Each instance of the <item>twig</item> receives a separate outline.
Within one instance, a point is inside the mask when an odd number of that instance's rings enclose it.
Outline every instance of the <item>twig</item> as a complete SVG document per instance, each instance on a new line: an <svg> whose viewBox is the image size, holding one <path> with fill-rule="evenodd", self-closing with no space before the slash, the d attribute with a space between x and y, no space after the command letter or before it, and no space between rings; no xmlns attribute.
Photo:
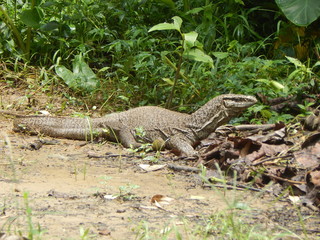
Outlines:
<svg viewBox="0 0 320 240"><path fill-rule="evenodd" d="M274 179L290 183L295 184L306 184L306 182L302 181L298 181L287 179L273 175L274 174L262 173L265 175L271 178L275 178Z"/></svg>
<svg viewBox="0 0 320 240"><path fill-rule="evenodd" d="M273 157L268 158L255 163L251 164L251 166L255 166L261 164L265 162L274 160L279 158L283 158L292 157L292 154L288 154L288 155Z"/></svg>
<svg viewBox="0 0 320 240"><path fill-rule="evenodd" d="M172 164L168 164L168 168L169 168L175 171L180 171L193 172L197 173L201 171L199 168L193 167L184 166Z"/></svg>
<svg viewBox="0 0 320 240"><path fill-rule="evenodd" d="M105 158L120 157L133 158L131 157L141 158L141 156L137 155L138 156L133 155L123 154L115 154L101 155L97 155L88 153L90 154L86 155L90 158Z"/></svg>
<svg viewBox="0 0 320 240"><path fill-rule="evenodd" d="M225 185L219 184L210 184L210 186L213 186L219 188L233 189L238 190L248 190L260 192L271 192L273 191L262 189L260 189L256 188L238 184L236 186L232 185L229 184L231 183L226 183Z"/></svg>

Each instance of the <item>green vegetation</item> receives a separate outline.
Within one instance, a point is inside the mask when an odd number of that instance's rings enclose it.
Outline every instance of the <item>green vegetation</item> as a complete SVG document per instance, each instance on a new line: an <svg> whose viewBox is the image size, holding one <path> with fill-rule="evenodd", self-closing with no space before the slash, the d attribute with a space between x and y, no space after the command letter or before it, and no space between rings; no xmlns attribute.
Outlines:
<svg viewBox="0 0 320 240"><path fill-rule="evenodd" d="M216 1L204 0L154 0L150 1L136 0L98 1L88 0L48 1L38 0L20 1L8 0L0 6L0 59L11 71L20 71L27 66L41 70L40 77L32 83L27 82L29 88L40 88L45 92L52 93L52 88L60 82L71 90L63 94L75 103L80 104L73 97L77 98L89 108L98 105L103 108L113 105L113 110L142 105L162 105L182 111L191 111L214 96L224 93L261 94L271 98L297 95L298 100L305 95L319 94L319 30L315 27L318 23L319 12L315 11L319 5L302 0L270 1L266 3L250 0L220 0ZM262 121L289 120L292 116L275 113L267 106L261 105L250 111ZM292 12L290 6L296 6L305 11Z"/></svg>
<svg viewBox="0 0 320 240"><path fill-rule="evenodd" d="M235 210L222 211L211 216L211 217L202 219L201 223L197 224L193 224L186 219L175 219L178 224L173 221L167 224L163 224L162 229L157 228L157 229L150 227L150 223L143 221L138 226L133 229L137 235L136 239L146 240L151 239L160 239L164 240L171 239L199 239L203 240L208 239L222 239L231 240L235 239L244 240L252 239L263 240L279 239L288 237L288 238L292 237L296 239L303 239L288 230L282 229L266 230L264 227L258 224L248 223L246 218L250 217L251 212L247 210L245 212L233 209Z"/></svg>

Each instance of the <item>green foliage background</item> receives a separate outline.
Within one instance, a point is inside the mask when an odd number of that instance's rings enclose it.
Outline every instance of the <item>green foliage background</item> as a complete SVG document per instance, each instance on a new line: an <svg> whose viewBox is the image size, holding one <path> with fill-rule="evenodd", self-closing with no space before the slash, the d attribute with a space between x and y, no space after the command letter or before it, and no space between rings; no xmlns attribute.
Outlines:
<svg viewBox="0 0 320 240"><path fill-rule="evenodd" d="M318 20L305 27L298 27L286 19L282 12L288 13L288 9L279 9L275 1L233 0L108 0L63 0L47 1L41 0L19 1L7 0L0 5L0 55L3 62L22 62L32 66L39 66L53 72L57 76L80 97L90 99L92 104L112 99L121 104L120 109L134 106L151 104L161 105L168 101L168 97L173 93L172 105L183 111L190 111L214 96L224 93L261 94L272 97L319 93L318 55L319 45L319 37ZM198 33L196 47L213 59L213 67L204 62L184 58L181 51L184 34L193 31ZM181 28L182 35L172 30L148 32L155 25L166 22L171 24L173 16L179 16L183 21ZM296 64L284 56L296 57L300 64ZM270 119L274 114L270 111L266 118ZM260 107L257 112L267 107Z"/></svg>

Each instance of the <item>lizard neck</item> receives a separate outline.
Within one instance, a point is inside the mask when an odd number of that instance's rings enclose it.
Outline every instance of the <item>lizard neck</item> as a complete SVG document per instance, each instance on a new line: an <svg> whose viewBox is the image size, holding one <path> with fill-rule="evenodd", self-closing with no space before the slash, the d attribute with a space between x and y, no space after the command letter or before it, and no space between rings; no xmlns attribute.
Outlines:
<svg viewBox="0 0 320 240"><path fill-rule="evenodd" d="M227 123L232 117L232 115L230 115L225 107L222 103L220 104L215 103L217 102L209 102L203 106L199 109L193 113L191 114L190 119L188 126L196 136L200 140L204 139L210 135L216 128L222 125Z"/></svg>
<svg viewBox="0 0 320 240"><path fill-rule="evenodd" d="M187 126L191 131L197 139L201 140L207 137L220 126L225 124L229 122L233 117L235 117L244 110L249 107L253 105L257 101L255 97L251 96L231 94L227 94L225 95L221 95L211 100L204 105L190 116L190 120L187 124Z"/></svg>

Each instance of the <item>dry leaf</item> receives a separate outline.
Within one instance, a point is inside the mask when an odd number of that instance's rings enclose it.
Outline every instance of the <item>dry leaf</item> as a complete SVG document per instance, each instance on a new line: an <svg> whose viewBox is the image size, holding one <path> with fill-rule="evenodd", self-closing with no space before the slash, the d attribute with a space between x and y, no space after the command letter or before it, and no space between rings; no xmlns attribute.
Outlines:
<svg viewBox="0 0 320 240"><path fill-rule="evenodd" d="M190 196L190 199L193 200L203 200L206 198L202 196Z"/></svg>
<svg viewBox="0 0 320 240"><path fill-rule="evenodd" d="M157 205L162 204L171 204L169 203L175 199L168 197L167 197L163 195L159 194L155 195L151 198L151 203L156 205L159 204Z"/></svg>
<svg viewBox="0 0 320 240"><path fill-rule="evenodd" d="M112 200L117 198L117 196L113 195L104 195L104 199L108 200Z"/></svg>
<svg viewBox="0 0 320 240"><path fill-rule="evenodd" d="M139 167L145 171L148 172L152 171L156 171L162 169L166 166L166 164L160 165L155 165L143 164L139 164Z"/></svg>

